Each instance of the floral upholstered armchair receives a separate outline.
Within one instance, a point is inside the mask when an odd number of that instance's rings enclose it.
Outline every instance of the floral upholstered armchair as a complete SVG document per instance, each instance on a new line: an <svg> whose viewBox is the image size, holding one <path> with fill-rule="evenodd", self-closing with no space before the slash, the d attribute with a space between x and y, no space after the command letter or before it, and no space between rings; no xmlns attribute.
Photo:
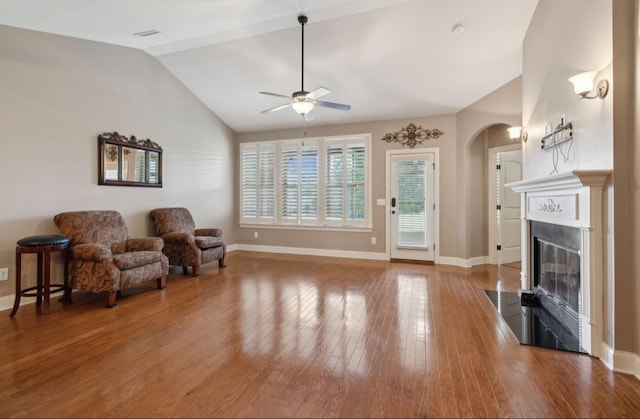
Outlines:
<svg viewBox="0 0 640 419"><path fill-rule="evenodd" d="M156 233L165 243L163 250L164 254L168 256L169 264L175 266L182 266L184 275L188 274L188 266L192 267L192 276L198 276L200 265L217 260L220 268L224 267L224 260L226 253L226 247L222 239L222 230L215 228L206 228L196 229L194 221L188 209L179 207L172 208L160 208L150 211L150 217L154 224Z"/></svg>
<svg viewBox="0 0 640 419"><path fill-rule="evenodd" d="M155 279L159 289L164 289L169 267L167 257L162 253L163 241L158 237L136 238L129 238L128 230L120 213L116 211L86 211L66 212L55 215L54 221L63 234L70 238L69 265L69 278L70 288L65 291L65 297L70 298L71 288L94 292L104 292L107 307L116 306L116 296L124 289L136 286L142 282Z"/></svg>

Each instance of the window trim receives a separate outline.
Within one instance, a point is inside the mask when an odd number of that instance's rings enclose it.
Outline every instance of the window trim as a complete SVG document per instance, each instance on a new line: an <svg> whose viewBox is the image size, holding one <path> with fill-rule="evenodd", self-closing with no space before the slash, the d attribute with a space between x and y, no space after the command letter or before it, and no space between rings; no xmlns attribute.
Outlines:
<svg viewBox="0 0 640 419"><path fill-rule="evenodd" d="M240 143L238 160L239 164L239 221L240 227L264 227L290 229L331 231L372 231L372 181L371 177L372 169L372 137L370 133L307 138L298 138L268 141L260 141ZM343 143L346 147L350 143L364 143L365 155L365 163L364 174L365 178L364 215L364 220L350 222L346 220L334 221L325 219L326 151L328 144ZM291 219L283 220L281 216L281 147L286 145L297 144L299 151L305 142L312 142L318 145L318 220L301 219L299 206L297 220L294 224ZM259 219L259 207L256 208L256 217L244 217L243 184L243 164L244 150L248 148L255 148L259 157L261 147L271 147L275 148L274 169L274 213L272 219Z"/></svg>

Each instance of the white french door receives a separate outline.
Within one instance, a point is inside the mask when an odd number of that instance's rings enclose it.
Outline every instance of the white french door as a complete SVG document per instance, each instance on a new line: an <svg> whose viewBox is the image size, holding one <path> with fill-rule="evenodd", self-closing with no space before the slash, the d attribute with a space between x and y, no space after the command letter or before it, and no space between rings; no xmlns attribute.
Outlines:
<svg viewBox="0 0 640 419"><path fill-rule="evenodd" d="M390 214L389 218L390 226L390 258L395 259L401 259L425 261L434 261L435 250L434 241L434 223L435 201L434 197L435 169L435 159L433 153L417 153L415 154L390 155L390 201L386 204Z"/></svg>
<svg viewBox="0 0 640 419"><path fill-rule="evenodd" d="M489 183L488 187L489 195L489 218L488 222L489 228L489 264L505 264L520 261L521 257L521 230L520 195L504 185L522 180L522 153L519 143L508 146L496 147L488 150L489 172Z"/></svg>
<svg viewBox="0 0 640 419"><path fill-rule="evenodd" d="M497 153L498 162L497 179L497 229L498 245L500 246L499 255L499 263L505 264L520 261L521 257L521 245L520 194L505 186L505 184L518 181L522 179L522 153L520 149Z"/></svg>

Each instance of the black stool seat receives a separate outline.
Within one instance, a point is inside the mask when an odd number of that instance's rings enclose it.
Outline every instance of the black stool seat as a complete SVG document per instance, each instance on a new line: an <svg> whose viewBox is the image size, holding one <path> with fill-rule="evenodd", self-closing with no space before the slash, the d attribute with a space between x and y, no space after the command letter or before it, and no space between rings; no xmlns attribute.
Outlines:
<svg viewBox="0 0 640 419"><path fill-rule="evenodd" d="M61 235L40 235L32 236L21 239L17 241L17 245L23 247L33 247L54 246L67 244L71 241L68 237Z"/></svg>

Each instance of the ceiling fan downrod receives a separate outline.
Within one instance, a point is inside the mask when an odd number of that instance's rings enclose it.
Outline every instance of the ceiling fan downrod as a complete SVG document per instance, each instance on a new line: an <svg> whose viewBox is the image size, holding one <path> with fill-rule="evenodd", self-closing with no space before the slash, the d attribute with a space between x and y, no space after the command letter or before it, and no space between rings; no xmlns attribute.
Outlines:
<svg viewBox="0 0 640 419"><path fill-rule="evenodd" d="M304 92L304 26L307 22L308 20L306 16L302 15L298 16L298 22L299 22L301 26L301 92Z"/></svg>

